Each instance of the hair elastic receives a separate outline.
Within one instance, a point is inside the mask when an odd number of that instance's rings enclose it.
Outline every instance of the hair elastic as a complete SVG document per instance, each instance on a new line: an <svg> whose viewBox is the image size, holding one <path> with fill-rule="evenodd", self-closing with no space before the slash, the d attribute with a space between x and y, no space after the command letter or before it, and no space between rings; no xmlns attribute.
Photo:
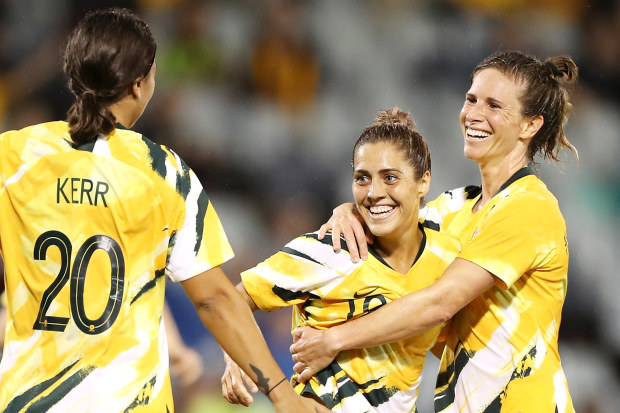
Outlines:
<svg viewBox="0 0 620 413"><path fill-rule="evenodd" d="M551 77L555 78L556 77L563 77L564 73L561 71L559 69L554 63L550 61L547 61L543 64L549 69L551 76Z"/></svg>

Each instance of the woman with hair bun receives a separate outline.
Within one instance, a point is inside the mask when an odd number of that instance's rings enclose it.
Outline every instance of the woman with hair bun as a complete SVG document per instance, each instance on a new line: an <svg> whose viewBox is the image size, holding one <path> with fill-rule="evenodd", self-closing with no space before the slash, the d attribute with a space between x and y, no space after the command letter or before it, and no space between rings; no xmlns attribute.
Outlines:
<svg viewBox="0 0 620 413"><path fill-rule="evenodd" d="M306 326L325 328L349 322L370 313L386 303L432 284L458 253L458 243L451 237L418 224L419 207L429 188L431 177L430 152L422 136L415 130L413 121L408 114L397 108L380 111L376 121L364 130L354 146L352 162L353 172L352 193L363 220L375 237L368 259L361 263L352 263L347 252L335 253L331 236L320 240L317 233L305 234L288 243L283 249L255 267L242 273L242 281L238 286L252 309L268 311L293 305L293 327ZM378 412L393 413L414 411L426 352L436 343L441 328L436 327L406 339L368 348L341 352L331 364L302 384L293 376L294 387L300 394L320 401L335 412ZM244 386L237 367L230 361L222 381L224 395L230 402L248 405L253 401Z"/></svg>
<svg viewBox="0 0 620 413"><path fill-rule="evenodd" d="M571 107L566 86L577 79L577 66L568 56L553 57L544 62L520 52L508 51L494 54L483 60L474 70L460 115L465 156L478 164L482 186L470 186L446 192L427 205L421 215L425 223L459 239L462 249L437 282L427 288L409 294L384 306L366 317L326 330L303 328L295 332L296 342L290 348L302 381L319 371L340 352L406 339L450 321L436 386L435 407L436 412L502 412L571 413L574 409L558 351L558 334L567 285L568 251L565 222L556 199L530 167L537 155L557 162L560 149L567 148L577 157L577 151L565 136L563 128ZM339 235L343 233L352 257L366 256L367 242L360 213L351 203L335 208L331 220L320 229L321 236L330 228L339 248Z"/></svg>
<svg viewBox="0 0 620 413"><path fill-rule="evenodd" d="M311 412L328 410L297 395L272 357L251 313L219 266L234 256L214 208L193 171L169 148L156 144L131 129L155 92L156 43L147 24L129 10L115 8L88 13L72 31L64 53L64 70L76 101L68 112L68 120L45 123L0 134L0 248L4 262L8 317L3 355L0 365L0 412L174 412L168 366L168 350L162 314L166 277L182 284L206 327L271 400L276 412Z"/></svg>

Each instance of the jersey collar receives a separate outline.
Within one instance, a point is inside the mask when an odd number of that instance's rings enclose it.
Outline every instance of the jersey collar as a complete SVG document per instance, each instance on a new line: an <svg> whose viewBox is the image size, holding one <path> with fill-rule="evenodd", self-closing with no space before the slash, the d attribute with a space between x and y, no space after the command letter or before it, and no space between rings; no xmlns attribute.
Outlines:
<svg viewBox="0 0 620 413"><path fill-rule="evenodd" d="M532 170L529 166L525 166L527 167L524 167L519 170L501 186L495 195L499 194L502 191L517 180L529 175L533 175L534 174Z"/></svg>
<svg viewBox="0 0 620 413"><path fill-rule="evenodd" d="M418 252L411 266L412 268L421 256L426 247L427 239L426 232L423 224L418 221L418 227L422 232L422 237L419 248ZM370 245L369 243L368 248L369 253L376 259L384 265L394 270L383 258L371 243Z"/></svg>

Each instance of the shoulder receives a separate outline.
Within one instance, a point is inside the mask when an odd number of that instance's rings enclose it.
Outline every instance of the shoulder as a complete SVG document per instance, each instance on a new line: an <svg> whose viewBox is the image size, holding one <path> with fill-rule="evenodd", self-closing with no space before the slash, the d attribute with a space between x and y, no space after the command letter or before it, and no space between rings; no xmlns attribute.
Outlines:
<svg viewBox="0 0 620 413"><path fill-rule="evenodd" d="M129 146L128 150L136 156L145 157L151 168L161 176L166 177L167 169L171 167L180 172L182 172L189 169L183 160L171 149L165 146L156 143L141 133L126 129L117 129L115 134L120 137L119 144Z"/></svg>
<svg viewBox="0 0 620 413"><path fill-rule="evenodd" d="M460 252L461 248L460 242L454 236L426 227L424 229L426 236L426 248L431 252L439 257L446 262L452 262L459 252Z"/></svg>
<svg viewBox="0 0 620 413"><path fill-rule="evenodd" d="M9 140L23 140L29 138L35 138L41 140L49 140L51 139L62 140L64 144L70 143L69 128L67 122L63 121L54 121L52 122L47 122L28 126L18 130L10 130L0 134L0 138L4 141Z"/></svg>
<svg viewBox="0 0 620 413"><path fill-rule="evenodd" d="M481 186L470 185L470 186L461 187L446 191L433 200L427 203L420 211L419 215L422 220L425 227L437 230L440 228L444 218L450 214L461 210L467 201L476 198L481 192Z"/></svg>
<svg viewBox="0 0 620 413"><path fill-rule="evenodd" d="M496 195L484 208L484 212L480 216L480 225L498 236L503 236L504 232L512 234L516 238L518 234L523 234L524 239L536 234L547 237L563 236L566 230L566 224L557 200L541 181L534 176L528 176L509 186Z"/></svg>
<svg viewBox="0 0 620 413"><path fill-rule="evenodd" d="M530 175L517 181L499 193L496 200L494 209L503 211L508 214L513 214L519 216L527 216L534 219L548 215L561 215L558 202L554 195L548 189L544 182L534 175Z"/></svg>
<svg viewBox="0 0 620 413"><path fill-rule="evenodd" d="M33 125L17 130L11 130L0 134L0 154L4 159L11 158L15 162L23 162L27 160L37 159L46 155L70 151L72 146L68 130L68 124L63 121L54 121Z"/></svg>
<svg viewBox="0 0 620 413"><path fill-rule="evenodd" d="M202 188L198 179L191 169L176 152L164 145L158 144L147 137L137 132L125 129L117 129L115 136L121 139L116 139L116 143L119 147L119 151L130 157L136 158L136 165L142 165L151 172L160 178L185 198L193 189Z"/></svg>
<svg viewBox="0 0 620 413"><path fill-rule="evenodd" d="M333 242L331 233L326 234L324 238L320 240L318 237L318 232L304 234L287 243L281 252L299 259L307 260L327 268L333 269L343 273L349 273L364 262L356 263L352 262L348 251L343 240L342 243L343 247L341 251L337 253L333 250Z"/></svg>

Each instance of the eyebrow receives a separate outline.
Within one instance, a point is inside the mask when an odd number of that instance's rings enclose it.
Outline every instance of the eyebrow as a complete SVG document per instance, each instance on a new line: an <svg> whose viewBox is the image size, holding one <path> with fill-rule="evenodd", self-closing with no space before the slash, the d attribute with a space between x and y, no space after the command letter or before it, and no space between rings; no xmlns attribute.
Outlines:
<svg viewBox="0 0 620 413"><path fill-rule="evenodd" d="M384 173L395 172L402 173L402 171L396 168L386 168L379 170L379 173ZM368 171L364 169L356 169L355 168L354 173L368 173Z"/></svg>
<svg viewBox="0 0 620 413"><path fill-rule="evenodd" d="M496 103L504 105L505 103L505 102L494 97L487 97L484 101ZM478 97L476 94L468 92L467 94L466 92L466 98L468 98L472 97L478 99Z"/></svg>

